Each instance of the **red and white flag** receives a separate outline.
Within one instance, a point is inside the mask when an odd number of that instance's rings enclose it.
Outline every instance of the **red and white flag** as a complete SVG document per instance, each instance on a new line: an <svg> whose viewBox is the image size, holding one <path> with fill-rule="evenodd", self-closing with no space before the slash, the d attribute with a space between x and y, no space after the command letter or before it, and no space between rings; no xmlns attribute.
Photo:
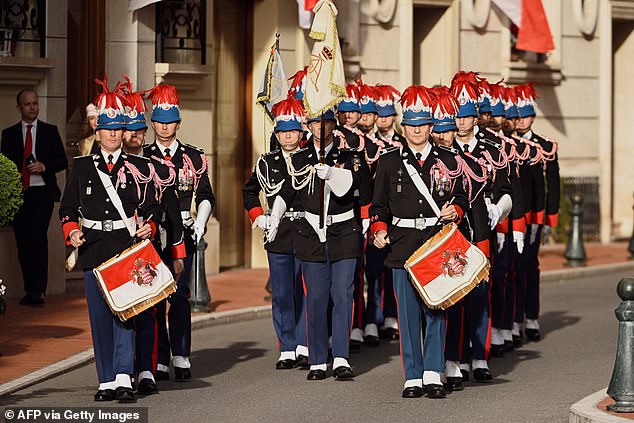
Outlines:
<svg viewBox="0 0 634 423"><path fill-rule="evenodd" d="M418 249L406 262L405 267L415 288L428 307L434 309L445 309L459 301L482 280L488 277L490 265L484 253L477 247L469 242L459 231L456 224L447 225Z"/></svg>
<svg viewBox="0 0 634 423"><path fill-rule="evenodd" d="M96 268L94 272L103 295L112 312L124 321L157 303L175 291L175 281L169 269L162 261L149 240L144 240Z"/></svg>
<svg viewBox="0 0 634 423"><path fill-rule="evenodd" d="M500 10L505 15L519 28L516 48L520 50L530 51L538 53L546 53L554 49L554 44L552 35L544 8L541 0L493 0L493 2Z"/></svg>

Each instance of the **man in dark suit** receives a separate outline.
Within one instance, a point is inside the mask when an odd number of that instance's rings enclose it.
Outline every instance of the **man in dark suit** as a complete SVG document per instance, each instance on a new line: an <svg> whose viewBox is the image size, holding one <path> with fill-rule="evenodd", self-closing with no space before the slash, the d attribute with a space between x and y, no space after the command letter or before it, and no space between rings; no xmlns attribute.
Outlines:
<svg viewBox="0 0 634 423"><path fill-rule="evenodd" d="M53 209L54 202L60 201L61 192L57 184L55 173L65 170L68 164L63 144L56 126L38 120L39 108L37 91L28 88L20 91L16 96L17 108L21 115L20 122L2 131L1 152L15 163L22 176L23 190L23 204L14 218L13 225L18 251L18 257L22 271L26 295L20 300L20 304L25 305L43 304L47 285L48 255L48 245L47 232Z"/></svg>

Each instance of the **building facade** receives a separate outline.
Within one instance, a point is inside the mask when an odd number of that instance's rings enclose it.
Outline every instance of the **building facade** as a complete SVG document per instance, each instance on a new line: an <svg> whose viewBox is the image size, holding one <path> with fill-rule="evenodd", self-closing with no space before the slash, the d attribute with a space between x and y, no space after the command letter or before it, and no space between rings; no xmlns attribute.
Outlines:
<svg viewBox="0 0 634 423"><path fill-rule="evenodd" d="M210 163L210 175L219 206L208 227L206 261L208 274L235 266L260 267L267 266L259 232L252 232L242 208L241 188L258 156L266 151L271 125L254 102L275 35L279 32L283 63L289 76L309 62L311 42L307 30L300 29L296 0L163 0L129 13L127 0L28 0L0 0L2 17L0 27L7 56L0 57L0 104L6 112L0 116L2 128L19 120L15 107L15 93L24 86L35 87L40 94L41 119L58 125L70 159L76 155L84 107L96 93L95 77L128 75L138 89L146 89L161 81L175 85L179 90L183 120L178 139L205 149ZM509 20L488 0L335 0L339 13L338 21L347 78L361 74L366 83L389 83L401 89L413 83L429 85L448 84L457 69L474 70L493 81L503 78L510 84L536 80L539 93L536 131L559 141L561 172L573 190L583 193L587 215L597 239L606 242L632 235L632 189L629 181L634 180L634 167L628 164L634 144L628 137L630 114L634 113L634 84L629 83L629 68L634 59L634 0L549 0L544 2L556 49L547 55L533 55L515 50L513 28ZM21 277L11 228L0 229L0 277L9 283L9 295L21 296ZM65 292L70 275L63 271L64 248L56 218L48 229L51 255L49 294Z"/></svg>

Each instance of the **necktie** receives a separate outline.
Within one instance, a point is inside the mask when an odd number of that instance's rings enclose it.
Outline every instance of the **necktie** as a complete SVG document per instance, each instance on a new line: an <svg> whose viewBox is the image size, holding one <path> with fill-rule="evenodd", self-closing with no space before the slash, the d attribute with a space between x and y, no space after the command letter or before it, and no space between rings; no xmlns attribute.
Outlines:
<svg viewBox="0 0 634 423"><path fill-rule="evenodd" d="M107 167L109 171L113 171L112 170L114 167L113 158L115 157L111 154L109 154L107 158L108 158L108 160Z"/></svg>
<svg viewBox="0 0 634 423"><path fill-rule="evenodd" d="M27 128L23 155L23 162L21 172L22 176L23 192L30 186L30 175L27 169L26 158L32 154L33 150L31 129L33 125L30 124L25 127Z"/></svg>
<svg viewBox="0 0 634 423"><path fill-rule="evenodd" d="M463 147L463 151L466 153L470 152L469 151L469 146L468 144L464 144Z"/></svg>
<svg viewBox="0 0 634 423"><path fill-rule="evenodd" d="M164 156L166 160L170 161L172 157L171 158L171 153L169 148L166 148L164 152Z"/></svg>
<svg viewBox="0 0 634 423"><path fill-rule="evenodd" d="M422 160L422 154L419 152L418 152L414 154L420 166L423 166L424 162L424 160Z"/></svg>

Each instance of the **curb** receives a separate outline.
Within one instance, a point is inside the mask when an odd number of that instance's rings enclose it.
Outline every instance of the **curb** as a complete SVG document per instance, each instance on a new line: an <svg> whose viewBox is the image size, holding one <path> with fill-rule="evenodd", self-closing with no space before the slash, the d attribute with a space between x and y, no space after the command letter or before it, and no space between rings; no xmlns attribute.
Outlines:
<svg viewBox="0 0 634 423"><path fill-rule="evenodd" d="M69 372L90 363L94 361L94 355L93 348L89 348L79 353L60 361L3 384L0 384L0 398L44 381ZM197 314L192 316L192 330L196 330L210 327L258 319L269 318L272 316L271 305L250 307L222 312L205 314Z"/></svg>
<svg viewBox="0 0 634 423"><path fill-rule="evenodd" d="M540 281L543 282L556 282L585 277L601 275L607 272L621 271L634 273L634 261L629 262L624 262L591 266L583 267L570 267L563 269L554 270L541 272Z"/></svg>
<svg viewBox="0 0 634 423"><path fill-rule="evenodd" d="M621 423L632 422L632 420L616 416L603 411L597 408L597 404L603 400L607 395L605 388L590 395L581 400L570 407L569 416L569 423Z"/></svg>

